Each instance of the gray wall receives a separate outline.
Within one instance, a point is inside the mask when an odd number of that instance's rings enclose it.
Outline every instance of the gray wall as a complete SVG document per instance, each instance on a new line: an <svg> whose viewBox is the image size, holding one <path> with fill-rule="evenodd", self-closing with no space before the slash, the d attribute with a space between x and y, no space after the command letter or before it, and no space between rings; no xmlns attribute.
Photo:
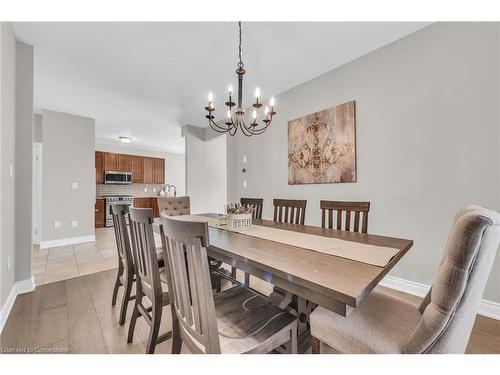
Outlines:
<svg viewBox="0 0 500 375"><path fill-rule="evenodd" d="M34 114L34 133L33 138L34 142L41 143L42 141L42 120L43 118L41 114Z"/></svg>
<svg viewBox="0 0 500 375"><path fill-rule="evenodd" d="M122 153L161 158L165 158L165 183L175 185L177 189L177 196L185 195L185 154L180 154L155 151L138 148L131 146L124 146L101 143L96 143L95 147L97 151L102 151Z"/></svg>
<svg viewBox="0 0 500 375"><path fill-rule="evenodd" d="M32 215L33 187L32 183L33 141L33 47L24 43L16 42L16 98L15 163L16 186L15 197L15 238L16 248L15 281L24 280L31 278L32 238Z"/></svg>
<svg viewBox="0 0 500 375"><path fill-rule="evenodd" d="M15 175L10 178L10 167L15 168L15 76L16 40L10 23L1 23L1 47L0 68L1 72L0 85L0 114L0 133L1 148L0 153L1 161L0 220L1 270L0 268L1 290L0 300L2 307L15 281L15 236L14 232L15 202L14 198L15 188ZM8 271L8 261L10 257L12 266Z"/></svg>
<svg viewBox="0 0 500 375"><path fill-rule="evenodd" d="M455 214L461 206L474 203L500 211L499 98L499 26L494 23L442 23L435 24L281 94L276 98L277 114L275 121L264 135L251 138L237 136L228 140L228 193L230 201L237 201L241 196L265 198L264 217L271 218L273 197L308 199L306 223L320 226L319 199L372 201L369 232L413 239L414 247L390 274L409 280L430 284L434 277ZM288 186L287 181L287 121L344 102L356 99L357 183ZM483 298L500 302L500 255L496 261ZM249 159L245 166L241 161L244 155ZM244 179L249 183L247 188L241 187ZM242 174L241 167L247 167L248 173Z"/></svg>
<svg viewBox="0 0 500 375"><path fill-rule="evenodd" d="M42 242L52 240L94 235L95 172L94 168L95 160L94 155L95 145L95 123L94 119L66 114L47 110L43 110L42 197ZM71 228L71 220L78 220L78 228ZM55 229L53 224L56 220L61 222L61 228ZM72 182L78 183L78 189L72 189Z"/></svg>

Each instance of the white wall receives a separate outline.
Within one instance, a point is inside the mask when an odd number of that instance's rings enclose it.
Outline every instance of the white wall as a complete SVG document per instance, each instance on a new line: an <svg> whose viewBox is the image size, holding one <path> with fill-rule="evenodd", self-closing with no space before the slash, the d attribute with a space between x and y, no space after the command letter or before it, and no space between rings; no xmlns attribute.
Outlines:
<svg viewBox="0 0 500 375"><path fill-rule="evenodd" d="M184 128L184 133L186 144L186 183L187 193L190 197L192 213L205 213L209 212L218 213L222 213L224 206L227 202L227 177L226 154L226 136L221 136L210 138L205 137L205 132L199 132L198 129L188 126Z"/></svg>
<svg viewBox="0 0 500 375"><path fill-rule="evenodd" d="M175 185L177 190L177 196L181 196L185 195L185 154L180 154L155 151L133 147L134 146L122 145L124 146L119 145L102 143L96 143L95 147L96 151L100 151L120 153L151 157L164 158L165 160L165 183Z"/></svg>
<svg viewBox="0 0 500 375"><path fill-rule="evenodd" d="M414 246L390 274L398 277L428 284L432 283L455 214L463 205L478 204L500 211L499 178L500 171L499 70L499 25L494 23L442 23L435 24L292 89L277 96L277 117L267 132L257 137L228 137L228 189L230 201L235 201L243 196L264 198L264 218L272 218L272 198L308 198L306 224L320 225L319 200L371 200L369 233L414 239ZM287 121L344 102L356 99L357 183L306 185L287 185ZM483 298L500 302L500 255L496 261ZM241 187L243 179L248 180L248 188ZM244 155L249 159L246 165L241 162ZM335 48L326 42L324 48ZM243 166L249 171L245 174L241 172Z"/></svg>
<svg viewBox="0 0 500 375"><path fill-rule="evenodd" d="M95 174L94 166L95 162L94 150L95 134L95 123L94 119L46 110L43 110L43 114L42 197L42 247L47 246L47 241L59 240L73 238L90 237L94 235ZM61 228L53 228L56 220L61 222ZM71 225L71 220L77 220L78 225L75 229ZM72 189L72 182L78 183L78 189Z"/></svg>

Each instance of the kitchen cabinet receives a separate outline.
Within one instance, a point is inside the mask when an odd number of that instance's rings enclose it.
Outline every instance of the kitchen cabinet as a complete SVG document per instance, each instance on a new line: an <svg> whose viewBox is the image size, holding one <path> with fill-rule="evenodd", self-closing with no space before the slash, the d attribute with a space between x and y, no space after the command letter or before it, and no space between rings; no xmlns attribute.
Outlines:
<svg viewBox="0 0 500 375"><path fill-rule="evenodd" d="M97 198L95 202L95 228L101 228L105 226L105 202L103 198Z"/></svg>
<svg viewBox="0 0 500 375"><path fill-rule="evenodd" d="M119 169L118 159L118 154L114 153L105 152L104 155L104 171L118 171Z"/></svg>
<svg viewBox="0 0 500 375"><path fill-rule="evenodd" d="M152 208L151 199L150 197L135 197L134 200L134 207L139 208Z"/></svg>
<svg viewBox="0 0 500 375"><path fill-rule="evenodd" d="M154 162L153 158L145 157L143 159L143 183L153 183L154 181Z"/></svg>
<svg viewBox="0 0 500 375"><path fill-rule="evenodd" d="M96 183L101 185L104 181L104 153L99 151L95 151L95 169Z"/></svg>
<svg viewBox="0 0 500 375"><path fill-rule="evenodd" d="M132 155L120 154L118 154L118 165L119 171L124 172L131 172L132 170Z"/></svg>
<svg viewBox="0 0 500 375"><path fill-rule="evenodd" d="M158 198L151 198L151 203L153 211L153 217L156 218L160 217L158 204L157 199Z"/></svg>
<svg viewBox="0 0 500 375"><path fill-rule="evenodd" d="M146 157L135 155L124 154L96 151L95 156L96 182L99 184L104 183L104 171L111 171L132 172L132 183L157 184L165 184L165 158L160 158Z"/></svg>
<svg viewBox="0 0 500 375"><path fill-rule="evenodd" d="M153 162L154 164L154 175L153 180L155 184L164 184L165 182L165 159L159 158L155 158Z"/></svg>
<svg viewBox="0 0 500 375"><path fill-rule="evenodd" d="M132 183L143 183L143 160L144 158L140 156L134 156L133 154L132 159L132 170L131 168L132 174Z"/></svg>
<svg viewBox="0 0 500 375"><path fill-rule="evenodd" d="M159 213L158 205L156 197L135 197L134 200L134 204L133 206L137 208L152 208L153 212L153 217L156 218L160 216Z"/></svg>

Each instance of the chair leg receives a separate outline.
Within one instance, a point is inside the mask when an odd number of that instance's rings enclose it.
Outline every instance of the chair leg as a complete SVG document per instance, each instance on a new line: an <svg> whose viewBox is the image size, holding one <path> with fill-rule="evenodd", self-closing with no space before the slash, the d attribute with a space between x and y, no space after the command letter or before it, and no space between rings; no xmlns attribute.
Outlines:
<svg viewBox="0 0 500 375"><path fill-rule="evenodd" d="M154 354L157 342L161 320L162 312L162 308L161 304L156 304L153 308L151 325L146 350L146 354Z"/></svg>
<svg viewBox="0 0 500 375"><path fill-rule="evenodd" d="M312 354L320 354L320 340L313 336L312 337Z"/></svg>
<svg viewBox="0 0 500 375"><path fill-rule="evenodd" d="M171 353L174 354L179 354L181 353L182 345L182 340L180 336L178 319L174 318L172 324L172 348Z"/></svg>
<svg viewBox="0 0 500 375"><path fill-rule="evenodd" d="M132 287L132 280L127 280L127 284L126 284L125 288L121 305L119 321L119 325L123 325L125 322L127 309L130 298Z"/></svg>
<svg viewBox="0 0 500 375"><path fill-rule="evenodd" d="M244 284L248 286L250 286L250 274L245 272L244 275Z"/></svg>
<svg viewBox="0 0 500 375"><path fill-rule="evenodd" d="M121 284L119 277L121 276L120 269L117 274L115 283L113 291L112 300L112 305L113 307L116 303L117 296L118 290Z"/></svg>
<svg viewBox="0 0 500 375"><path fill-rule="evenodd" d="M219 276L216 280L216 291L217 293L221 292L222 284L222 278Z"/></svg>
<svg viewBox="0 0 500 375"><path fill-rule="evenodd" d="M138 303L143 299L137 295L135 301L133 310L130 321L128 335L127 339L127 343L132 343L136 324L137 319L139 315Z"/></svg>

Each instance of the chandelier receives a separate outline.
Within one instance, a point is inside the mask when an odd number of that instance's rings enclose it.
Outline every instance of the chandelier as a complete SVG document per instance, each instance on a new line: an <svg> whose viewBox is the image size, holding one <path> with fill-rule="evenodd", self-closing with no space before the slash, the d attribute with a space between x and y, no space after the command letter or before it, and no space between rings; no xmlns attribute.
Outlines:
<svg viewBox="0 0 500 375"><path fill-rule="evenodd" d="M239 128L245 136L249 136L262 134L270 125L275 114L274 107L275 102L273 97L269 100L269 105L264 107L264 115L261 123L258 122L259 115L259 111L263 104L259 102L260 93L260 89L256 87L255 94L255 103L252 104L253 109L252 114L252 121L248 126L245 122L245 109L243 108L242 101L243 76L245 73L244 65L242 61L241 54L242 37L241 22L239 22L239 50L238 54L239 60L236 71L238 78L238 98L237 107L233 100L233 87L229 84L228 93L228 100L225 104L228 108L223 126L221 122L219 124L214 121L214 116L215 108L213 103L214 99L212 92L208 93L208 106L204 108L208 113L205 117L207 118L210 126L214 131L221 133L228 133L233 137Z"/></svg>

